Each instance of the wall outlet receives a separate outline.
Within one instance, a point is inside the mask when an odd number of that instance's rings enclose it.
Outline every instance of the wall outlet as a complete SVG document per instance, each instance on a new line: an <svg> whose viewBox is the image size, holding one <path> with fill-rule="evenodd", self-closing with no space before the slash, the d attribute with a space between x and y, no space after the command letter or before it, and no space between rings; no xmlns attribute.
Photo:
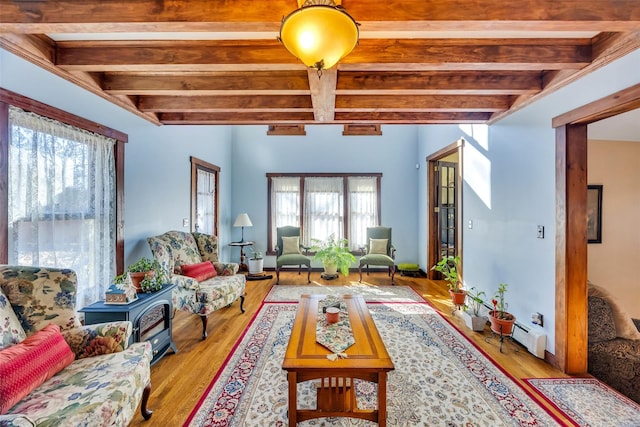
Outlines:
<svg viewBox="0 0 640 427"><path fill-rule="evenodd" d="M537 238L542 239L544 238L544 226L542 225L538 225L537 228Z"/></svg>
<svg viewBox="0 0 640 427"><path fill-rule="evenodd" d="M537 312L531 314L531 322L536 325L543 326L543 316L541 313Z"/></svg>
<svg viewBox="0 0 640 427"><path fill-rule="evenodd" d="M183 218L182 222L182 226L185 227L189 227L189 219L187 218Z"/></svg>

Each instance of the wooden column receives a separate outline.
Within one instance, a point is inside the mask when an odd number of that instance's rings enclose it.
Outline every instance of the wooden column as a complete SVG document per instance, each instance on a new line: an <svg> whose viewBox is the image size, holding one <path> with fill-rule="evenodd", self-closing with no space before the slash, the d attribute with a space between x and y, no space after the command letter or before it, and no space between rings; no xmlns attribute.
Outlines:
<svg viewBox="0 0 640 427"><path fill-rule="evenodd" d="M556 302L556 338L555 361L560 369L569 374L581 374L587 372L587 202L587 124L565 125L556 128Z"/></svg>

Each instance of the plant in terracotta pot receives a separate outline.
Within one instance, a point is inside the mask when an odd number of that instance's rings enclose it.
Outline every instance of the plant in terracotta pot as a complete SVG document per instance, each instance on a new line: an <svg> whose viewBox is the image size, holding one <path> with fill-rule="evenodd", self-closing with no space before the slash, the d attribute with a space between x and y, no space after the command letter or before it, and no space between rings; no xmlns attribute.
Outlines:
<svg viewBox="0 0 640 427"><path fill-rule="evenodd" d="M331 234L326 240L312 239L312 244L311 251L316 252L313 259L322 261L325 271L328 275L332 275L339 271L346 277L349 273L349 267L356 262L356 258L351 252L349 248L347 239L336 239L334 234Z"/></svg>
<svg viewBox="0 0 640 427"><path fill-rule="evenodd" d="M127 267L126 271L114 278L114 283L120 285L126 282L128 276L130 277L132 284L138 292L154 292L160 290L163 284L167 284L168 280L165 270L157 261L142 257L135 262Z"/></svg>
<svg viewBox="0 0 640 427"><path fill-rule="evenodd" d="M466 295L460 274L458 272L460 264L460 256L453 257L449 256L443 258L430 269L441 273L443 277L448 283L449 290L453 303L457 306L464 306Z"/></svg>
<svg viewBox="0 0 640 427"><path fill-rule="evenodd" d="M463 308L465 314L464 318L467 326L474 331L483 331L486 324L486 318L480 315L480 311L482 308L484 303L484 299L486 295L484 291L478 291L473 287L466 292L466 302Z"/></svg>
<svg viewBox="0 0 640 427"><path fill-rule="evenodd" d="M508 285L504 283L499 283L497 292L492 300L493 308L489 313L489 319L491 323L491 330L495 333L502 335L511 335L515 321L515 316L507 311L508 304L505 301L505 297L506 289Z"/></svg>

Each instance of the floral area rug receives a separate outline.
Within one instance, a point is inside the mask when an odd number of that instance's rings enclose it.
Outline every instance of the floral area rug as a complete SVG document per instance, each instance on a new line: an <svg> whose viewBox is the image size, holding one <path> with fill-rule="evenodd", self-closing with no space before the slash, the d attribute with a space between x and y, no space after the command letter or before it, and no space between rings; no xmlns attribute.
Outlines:
<svg viewBox="0 0 640 427"><path fill-rule="evenodd" d="M395 365L395 370L389 372L387 391L387 425L392 426L554 426L559 423L541 407L538 402L473 345L427 303L384 303L367 305ZM282 363L298 304L276 303L265 303L224 365L186 421L185 426L287 426L288 388L286 372L282 370ZM375 409L377 394L376 384L356 380L354 384L358 408L363 409ZM372 426L377 424L362 420L342 417L314 419L298 423L298 426ZM311 381L298 384L298 408L315 408L316 396Z"/></svg>
<svg viewBox="0 0 640 427"><path fill-rule="evenodd" d="M315 285L274 285L263 301L268 302L298 302L301 294L317 294L334 295L359 294L363 296L366 302L426 302L423 298L409 286L384 286L370 285L365 283L354 282L346 286L314 284Z"/></svg>
<svg viewBox="0 0 640 427"><path fill-rule="evenodd" d="M549 379L524 379L549 402L565 414L567 418L572 419L578 426L609 427L640 427L640 405L627 398L595 378L551 378Z"/></svg>

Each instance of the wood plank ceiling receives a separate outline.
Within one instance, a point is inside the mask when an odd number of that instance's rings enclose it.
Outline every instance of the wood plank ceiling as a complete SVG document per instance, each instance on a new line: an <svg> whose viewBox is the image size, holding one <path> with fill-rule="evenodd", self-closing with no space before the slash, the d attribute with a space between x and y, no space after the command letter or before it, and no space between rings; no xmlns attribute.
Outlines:
<svg viewBox="0 0 640 427"><path fill-rule="evenodd" d="M360 41L355 50L319 79L314 70L308 70L276 40L281 20L298 6L296 0L244 0L222 1L198 0L140 0L136 1L70 0L64 1L0 0L0 46L156 124L241 124L294 125L318 123L369 124L420 123L492 123L546 94L640 47L640 8L638 0L342 0L342 4L360 25Z"/></svg>

